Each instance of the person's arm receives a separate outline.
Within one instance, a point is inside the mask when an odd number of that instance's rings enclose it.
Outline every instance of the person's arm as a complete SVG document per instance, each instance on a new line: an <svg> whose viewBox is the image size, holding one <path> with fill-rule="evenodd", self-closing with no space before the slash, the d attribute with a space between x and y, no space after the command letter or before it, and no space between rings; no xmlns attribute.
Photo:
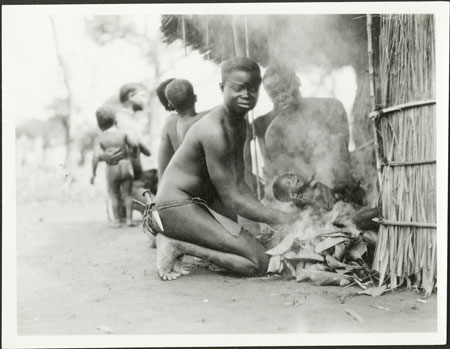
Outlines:
<svg viewBox="0 0 450 349"><path fill-rule="evenodd" d="M140 149L139 142L133 139L129 134L125 133L124 140L129 150L133 155L134 156L138 154Z"/></svg>
<svg viewBox="0 0 450 349"><path fill-rule="evenodd" d="M161 141L158 152L158 177L161 181L162 176L175 152L168 133L167 122L162 133Z"/></svg>
<svg viewBox="0 0 450 349"><path fill-rule="evenodd" d="M247 183L251 188L255 189L256 185L254 181L252 170L252 162L251 149L250 145L253 138L252 129L251 130L252 125L250 124L248 119L246 119L246 139L244 145L243 151L243 155L245 167L245 179Z"/></svg>
<svg viewBox="0 0 450 349"><path fill-rule="evenodd" d="M238 155L230 153L229 145L225 140L220 130L202 130L205 131L202 142L209 174L223 204L234 213L248 219L269 224L281 224L290 221L294 216L285 212L267 208L251 196L242 193L240 189L243 188L241 181L243 177L242 169L244 164L239 162Z"/></svg>
<svg viewBox="0 0 450 349"><path fill-rule="evenodd" d="M241 194L251 200L258 200L257 187L256 181L259 180L258 176L254 175L252 171L252 160L250 155L250 161L246 156L246 146L250 150L249 141L252 137L252 131L248 132L251 126L246 122L247 129L246 136L243 148L243 152L239 152L237 166L238 164L238 172L243 175L238 176L238 186Z"/></svg>
<svg viewBox="0 0 450 349"><path fill-rule="evenodd" d="M265 143L264 134L265 136L266 127L265 127L267 119L271 117L271 113L255 118L253 122L254 123L255 137L253 137L253 133L252 126L249 122L246 123L247 129L247 133L243 151L244 155L245 171L245 176L248 186L252 192L257 193L257 185L256 181L261 179L255 174L253 174L253 169L252 167L253 161L251 153L251 141L255 142L257 141L262 154L264 159L268 159ZM264 160L263 162L265 168L269 166ZM261 165L261 159L259 159L259 165ZM264 190L261 191L264 193Z"/></svg>
<svg viewBox="0 0 450 349"><path fill-rule="evenodd" d="M147 145L146 147L142 142L139 142L139 151L145 155L147 156L151 156L151 153L148 147L147 149Z"/></svg>
<svg viewBox="0 0 450 349"><path fill-rule="evenodd" d="M118 160L119 161L125 157L125 155L122 149L120 148L108 148L110 149L103 150L101 149L98 151L97 158L98 161L103 161L110 165L118 164Z"/></svg>
<svg viewBox="0 0 450 349"><path fill-rule="evenodd" d="M337 157L338 162L334 171L337 182L344 181L352 181L351 168L351 163L349 149L349 126L346 112L341 102L336 100L332 115L330 119L331 136L332 144L334 144L333 150Z"/></svg>
<svg viewBox="0 0 450 349"><path fill-rule="evenodd" d="M96 140L94 147L94 151L92 161L92 175L90 181L91 184L94 184L99 160L99 154L102 150L99 143Z"/></svg>

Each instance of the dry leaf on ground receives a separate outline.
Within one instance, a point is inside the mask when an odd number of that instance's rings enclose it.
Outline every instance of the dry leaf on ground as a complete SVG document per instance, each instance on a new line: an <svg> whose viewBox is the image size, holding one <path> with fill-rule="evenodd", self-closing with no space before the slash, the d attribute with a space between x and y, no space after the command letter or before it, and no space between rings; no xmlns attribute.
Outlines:
<svg viewBox="0 0 450 349"><path fill-rule="evenodd" d="M269 263L269 264L267 272L270 273L275 273L281 270L281 256L277 255L271 257Z"/></svg>
<svg viewBox="0 0 450 349"><path fill-rule="evenodd" d="M265 252L265 253L273 256L277 255L281 255L291 250L295 242L295 238L291 235L288 235L276 246L273 248Z"/></svg>
<svg viewBox="0 0 450 349"><path fill-rule="evenodd" d="M362 318L359 314L354 311L349 309L345 309L345 312L349 315L354 319L359 322L363 322L365 321L364 318Z"/></svg>
<svg viewBox="0 0 450 349"><path fill-rule="evenodd" d="M329 286L333 285L338 286L344 286L350 283L350 282L346 276L330 272L317 270L309 270L308 275L315 285L320 286Z"/></svg>
<svg viewBox="0 0 450 349"><path fill-rule="evenodd" d="M285 254L285 258L293 261L308 260L313 260L317 261L322 262L324 261L324 257L321 255L310 250L306 249L302 249L297 253L292 252L292 251Z"/></svg>
<svg viewBox="0 0 450 349"><path fill-rule="evenodd" d="M389 311L390 309L391 308L381 306L373 305L372 306L372 307L383 310Z"/></svg>
<svg viewBox="0 0 450 349"><path fill-rule="evenodd" d="M109 327L104 325L102 326L98 326L97 329L98 330L105 333L113 333L113 330Z"/></svg>
<svg viewBox="0 0 450 349"><path fill-rule="evenodd" d="M341 238L327 238L316 244L315 248L315 252L318 253L319 253L328 249L347 240L347 238L343 237L339 237Z"/></svg>
<svg viewBox="0 0 450 349"><path fill-rule="evenodd" d="M363 291L358 292L358 294L364 294L369 295L373 297L376 297L382 295L387 289L386 285L381 285L383 286L369 288Z"/></svg>

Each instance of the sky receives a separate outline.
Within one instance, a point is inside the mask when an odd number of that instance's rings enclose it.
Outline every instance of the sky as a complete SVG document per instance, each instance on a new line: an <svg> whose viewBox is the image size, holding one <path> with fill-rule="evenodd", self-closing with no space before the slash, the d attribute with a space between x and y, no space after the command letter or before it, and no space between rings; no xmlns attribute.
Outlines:
<svg viewBox="0 0 450 349"><path fill-rule="evenodd" d="M55 97L64 97L66 93L62 80L61 68L58 64L53 34L49 15L40 13L32 15L10 15L5 18L3 35L4 45L4 83L8 88L7 94L8 100L6 114L13 117L18 125L29 118L47 119L50 115L46 107ZM76 122L91 119L92 113L102 101L117 93L118 89L123 82L143 80L151 76L148 65L140 53L139 48L121 40L100 47L87 35L84 25L84 17L80 15L65 15L53 16L61 52L70 74L70 82L79 112ZM185 57L182 42L171 45L176 49L171 50L173 65L162 78L176 77L189 79L193 83L198 95L198 110L208 109L222 102L218 85L220 78L220 69L216 64L206 61L196 52L189 51ZM324 97L335 95L341 100L348 111L351 107L356 89L356 82L352 82L353 74L349 69L342 69L327 79L325 86L317 87L314 80L315 72L301 72L302 88L303 95L320 94ZM255 116L266 112L271 109L271 104L262 88L259 102L255 110ZM147 16L148 30L155 36L159 35L159 15ZM141 27L144 17L134 16L133 20ZM331 88L333 76L336 82L342 86Z"/></svg>

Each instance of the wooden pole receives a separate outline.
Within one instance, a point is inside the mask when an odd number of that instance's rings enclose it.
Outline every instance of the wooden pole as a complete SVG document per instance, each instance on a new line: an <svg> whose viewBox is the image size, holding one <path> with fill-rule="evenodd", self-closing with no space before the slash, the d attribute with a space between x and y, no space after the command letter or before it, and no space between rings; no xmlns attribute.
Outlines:
<svg viewBox="0 0 450 349"><path fill-rule="evenodd" d="M246 57L249 58L250 58L249 47L248 30L247 21L247 17L248 16L244 15L244 25L245 37L245 41Z"/></svg>
<svg viewBox="0 0 450 349"><path fill-rule="evenodd" d="M67 99L68 115L65 115L63 120L64 124L65 134L66 152L65 165L68 166L70 161L70 139L71 123L72 99L72 95L69 82L69 78L67 68L64 61L60 50L59 43L57 36L56 28L53 17L50 15L50 20L55 44L55 48L59 64L61 68L63 77L63 82L66 88L67 92Z"/></svg>
<svg viewBox="0 0 450 349"><path fill-rule="evenodd" d="M255 120L254 115L254 111L252 110L250 115L249 116L251 122L251 126L253 143L253 150L255 159L256 175L257 176L256 181L257 194L258 200L261 200L260 186L259 175L259 164L257 150L257 141L254 120ZM244 16L244 23L245 41L246 57L249 58L249 46L248 33L247 20L247 16Z"/></svg>
<svg viewBox="0 0 450 349"><path fill-rule="evenodd" d="M207 16L206 18L206 39L207 53L207 57L208 61L210 58L210 54L209 51L210 53L209 42L209 21Z"/></svg>
<svg viewBox="0 0 450 349"><path fill-rule="evenodd" d="M375 111L377 106L376 107L375 86L375 80L373 62L372 32L372 17L369 13L367 16L367 26L368 48L368 62L369 78L370 92L371 106L373 111ZM381 157L379 144L378 139L378 134L376 124L376 120L372 118L372 126L374 138L374 143L376 159L376 163L378 178L378 182L380 189L382 182L382 172L381 167L382 161Z"/></svg>
<svg viewBox="0 0 450 349"><path fill-rule="evenodd" d="M182 15L181 14L182 30L182 34L183 42L184 46L185 56L187 56L186 41L186 32L184 16Z"/></svg>
<svg viewBox="0 0 450 349"><path fill-rule="evenodd" d="M417 222L397 221L377 218L373 218L372 220L378 223L384 225L395 226L410 227L437 229L437 224L435 223L421 222Z"/></svg>
<svg viewBox="0 0 450 349"><path fill-rule="evenodd" d="M232 18L232 29L234 48L236 58L237 57L242 57L243 55L243 54L240 47L239 42L237 27L236 19L236 15L233 15Z"/></svg>

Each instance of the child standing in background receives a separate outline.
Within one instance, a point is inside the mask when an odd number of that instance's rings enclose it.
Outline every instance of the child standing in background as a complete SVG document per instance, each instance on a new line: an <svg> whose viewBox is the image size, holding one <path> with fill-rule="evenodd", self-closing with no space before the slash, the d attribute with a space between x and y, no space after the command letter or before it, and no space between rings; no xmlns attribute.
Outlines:
<svg viewBox="0 0 450 349"><path fill-rule="evenodd" d="M108 194L111 200L114 219L112 227L120 227L120 209L123 199L126 212L126 222L128 226L132 226L136 225L132 222L132 191L134 174L131 159L141 152L145 155L149 156L150 152L143 144L134 142L124 131L117 128L115 115L116 111L114 107L106 105L99 108L96 112L97 123L103 133L96 139L97 147L103 151L108 150L121 150L125 156L115 164L106 164L106 178ZM98 164L99 160L98 155L99 151L95 151L92 163L92 171L91 184L94 184Z"/></svg>

